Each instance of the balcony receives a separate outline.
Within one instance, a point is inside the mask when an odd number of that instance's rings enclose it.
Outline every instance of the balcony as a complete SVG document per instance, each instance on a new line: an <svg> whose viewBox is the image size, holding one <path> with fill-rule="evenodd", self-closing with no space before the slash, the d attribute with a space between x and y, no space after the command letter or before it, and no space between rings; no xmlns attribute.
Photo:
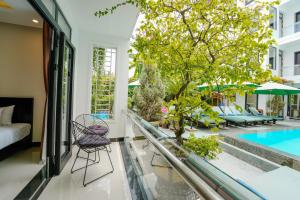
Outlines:
<svg viewBox="0 0 300 200"><path fill-rule="evenodd" d="M297 76L295 75L300 75L300 65L296 65L295 67L294 65L294 75Z"/></svg>
<svg viewBox="0 0 300 200"><path fill-rule="evenodd" d="M283 27L283 28L280 35L281 38L289 36L294 34L300 32L300 22L299 22L295 23L295 24Z"/></svg>
<svg viewBox="0 0 300 200"><path fill-rule="evenodd" d="M295 76L299 76L300 74L300 67L299 65L296 65L292 66L286 66L282 67L281 74L281 76L286 78L290 79Z"/></svg>

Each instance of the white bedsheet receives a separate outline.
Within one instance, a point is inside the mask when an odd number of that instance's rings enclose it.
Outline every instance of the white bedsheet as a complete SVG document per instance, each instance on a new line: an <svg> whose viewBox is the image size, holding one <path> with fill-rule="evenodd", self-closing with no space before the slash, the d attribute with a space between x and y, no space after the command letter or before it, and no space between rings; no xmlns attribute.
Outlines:
<svg viewBox="0 0 300 200"><path fill-rule="evenodd" d="M31 125L30 124L22 123L15 123L8 126L0 126L0 150L4 148L9 145L21 140L30 134Z"/></svg>

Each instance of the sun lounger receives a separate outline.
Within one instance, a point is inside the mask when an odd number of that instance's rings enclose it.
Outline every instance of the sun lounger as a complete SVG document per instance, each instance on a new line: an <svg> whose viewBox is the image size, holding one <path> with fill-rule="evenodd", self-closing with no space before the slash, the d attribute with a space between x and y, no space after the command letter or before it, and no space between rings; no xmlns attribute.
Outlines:
<svg viewBox="0 0 300 200"><path fill-rule="evenodd" d="M219 107L213 107L212 109L220 115L218 116L226 121L226 125L228 126L230 124L238 125L247 126L247 121L244 119L238 116L228 115L222 111Z"/></svg>
<svg viewBox="0 0 300 200"><path fill-rule="evenodd" d="M274 125L275 124L277 120L283 120L283 118L276 117L274 116L269 116L263 115L257 111L258 110L254 107L250 107L248 108L250 112L253 116L260 117L267 119L269 121L273 121Z"/></svg>
<svg viewBox="0 0 300 200"><path fill-rule="evenodd" d="M197 123L198 126L199 124L206 127L219 127L221 125L225 126L226 121L224 119L220 119L218 123L217 124L216 120L212 119L208 116L204 114L203 115L203 110L201 109L197 109L192 115L191 120L192 120Z"/></svg>
<svg viewBox="0 0 300 200"><path fill-rule="evenodd" d="M260 122L263 125L266 120L263 118L254 116L246 111L242 109L241 111L239 110L234 106L229 106L228 108L234 115L239 116L243 118L249 123L253 123L255 124Z"/></svg>
<svg viewBox="0 0 300 200"><path fill-rule="evenodd" d="M227 117L228 116L233 117L241 119L242 119L246 122L243 124L236 124L238 125L242 125L246 126L250 124L255 124L259 122L263 122L261 120L257 118L253 118L248 116L246 116L242 114L236 110L235 109L235 113L231 111L231 109L230 108L226 106L222 106L221 109Z"/></svg>

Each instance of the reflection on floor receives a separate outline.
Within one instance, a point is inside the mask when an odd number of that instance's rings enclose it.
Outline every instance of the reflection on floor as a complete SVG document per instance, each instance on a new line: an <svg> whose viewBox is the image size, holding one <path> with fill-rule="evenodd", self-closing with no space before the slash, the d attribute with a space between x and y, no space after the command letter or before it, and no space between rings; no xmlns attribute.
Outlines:
<svg viewBox="0 0 300 200"><path fill-rule="evenodd" d="M21 151L2 161L0 161L0 190L1 200L10 200L14 198L30 181L38 172L42 168L43 164L39 161L40 156L39 149L39 148L35 147Z"/></svg>
<svg viewBox="0 0 300 200"><path fill-rule="evenodd" d="M147 142L146 140L134 140L132 145L137 155L138 161L142 169L143 175L143 181L147 186L148 194L153 196L149 198L167 200L176 200L197 199L196 195L190 187L186 183L182 178L174 169L170 168L169 164L165 161L163 157L162 157L157 154L154 157L152 164L155 166L151 166L151 160L154 152L157 152L151 144L146 146Z"/></svg>
<svg viewBox="0 0 300 200"><path fill-rule="evenodd" d="M217 159L211 160L209 162L232 177L236 179L242 180L245 182L252 180L265 173L265 172L260 169L245 162L225 152L222 152L222 153L218 155Z"/></svg>
<svg viewBox="0 0 300 200"><path fill-rule="evenodd" d="M112 149L111 156L112 160L115 170L113 173L106 176L90 184L85 187L82 185L84 170L80 170L71 175L70 171L77 151L77 147L73 147L73 154L71 159L70 159L60 175L51 179L47 186L38 199L43 200L91 200L95 199L108 200L130 200L131 198L130 192L126 176L125 170L121 153L119 143L112 143L111 147ZM110 170L110 166L108 158L106 152L102 151L101 150L100 155L101 159L100 164L93 165L88 168L87 175L87 180L92 179ZM75 170L79 167L84 166L86 161L82 159L78 159L78 162L76 163ZM86 156L83 152L80 156Z"/></svg>

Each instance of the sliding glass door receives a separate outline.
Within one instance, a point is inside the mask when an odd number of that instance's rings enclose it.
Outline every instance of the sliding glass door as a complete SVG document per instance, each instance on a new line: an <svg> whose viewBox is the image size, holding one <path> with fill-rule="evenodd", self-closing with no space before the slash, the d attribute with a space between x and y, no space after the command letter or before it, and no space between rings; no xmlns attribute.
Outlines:
<svg viewBox="0 0 300 200"><path fill-rule="evenodd" d="M56 132L56 156L57 174L61 171L66 162L69 158L71 154L71 124L70 122L72 118L72 98L73 66L74 50L72 46L63 33L61 33L60 36L59 52L58 71L57 106L57 118L56 123L57 121Z"/></svg>

